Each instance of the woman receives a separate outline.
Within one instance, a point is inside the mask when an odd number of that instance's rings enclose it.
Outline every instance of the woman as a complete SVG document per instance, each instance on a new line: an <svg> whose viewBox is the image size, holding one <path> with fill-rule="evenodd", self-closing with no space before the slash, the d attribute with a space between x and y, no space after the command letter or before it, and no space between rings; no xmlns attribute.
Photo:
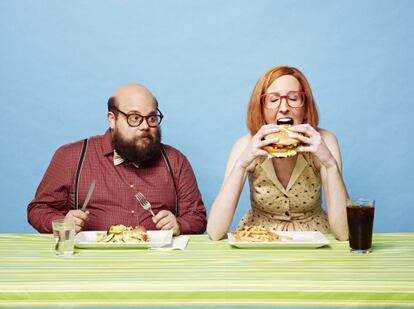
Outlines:
<svg viewBox="0 0 414 309"><path fill-rule="evenodd" d="M331 232L340 240L346 240L348 236L346 216L346 202L347 194L341 173L341 155L336 137L328 131L317 127L318 123L318 115L310 86L304 75L296 68L280 66L270 69L260 78L252 92L247 113L247 123L250 133L240 138L234 145L228 160L222 187L211 208L207 227L207 231L211 239L216 240L223 238L229 229L247 175L249 175L251 208L238 225L238 229L242 229L245 225L261 225L273 231L320 231L324 233ZM290 122L289 136L298 140L302 143L298 150L298 154L292 157L267 159L268 154L262 147L277 142L277 139L263 140L266 135L280 130L278 125ZM327 207L327 215L321 207L321 185L324 191Z"/></svg>

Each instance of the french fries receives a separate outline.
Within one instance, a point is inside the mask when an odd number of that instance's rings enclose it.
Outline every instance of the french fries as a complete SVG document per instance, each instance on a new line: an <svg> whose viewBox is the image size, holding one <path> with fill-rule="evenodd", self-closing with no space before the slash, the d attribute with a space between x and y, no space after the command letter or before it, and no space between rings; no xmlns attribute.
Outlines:
<svg viewBox="0 0 414 309"><path fill-rule="evenodd" d="M243 230L231 232L237 241L241 241L262 242L276 241L280 240L280 236L275 233L271 232L265 228L261 226L255 225L251 226L245 226Z"/></svg>

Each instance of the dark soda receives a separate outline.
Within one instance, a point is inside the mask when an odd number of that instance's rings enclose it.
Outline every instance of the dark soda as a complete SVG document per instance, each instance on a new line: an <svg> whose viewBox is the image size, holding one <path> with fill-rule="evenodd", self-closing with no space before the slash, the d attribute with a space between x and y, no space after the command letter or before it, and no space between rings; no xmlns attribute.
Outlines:
<svg viewBox="0 0 414 309"><path fill-rule="evenodd" d="M347 216L349 232L349 242L351 249L358 251L365 252L369 252L371 248L372 242L372 238L374 215L374 207L361 206L355 205L348 205L347 208Z"/></svg>

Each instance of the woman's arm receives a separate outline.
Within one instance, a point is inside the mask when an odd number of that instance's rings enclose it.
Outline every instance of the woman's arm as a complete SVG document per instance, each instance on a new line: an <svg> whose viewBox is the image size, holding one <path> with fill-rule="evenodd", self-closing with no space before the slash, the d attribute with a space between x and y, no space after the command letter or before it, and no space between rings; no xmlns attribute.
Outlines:
<svg viewBox="0 0 414 309"><path fill-rule="evenodd" d="M249 135L244 136L235 143L230 154L228 161L222 186L215 200L212 205L209 216L207 226L207 232L212 240L217 240L223 238L226 234L231 224L246 178L248 172L254 168L256 158L260 156L267 156L268 154L262 147L269 144L277 142L278 139L263 140L263 137L268 134L279 131L278 126L273 125L265 125L252 137Z"/></svg>
<svg viewBox="0 0 414 309"><path fill-rule="evenodd" d="M331 230L335 235L338 240L347 240L348 238L347 216L346 211L346 200L348 196L342 176L342 166L341 155L337 139L333 134L325 130L319 130L322 138L333 157L328 164L321 164L320 170L322 182L328 213L328 218Z"/></svg>
<svg viewBox="0 0 414 309"><path fill-rule="evenodd" d="M321 129L316 130L308 124L303 124L288 129L293 132L289 135L300 140L302 144L298 151L312 153L316 167L320 169L323 189L324 190L328 213L328 218L331 230L335 235L338 240L348 240L348 234L346 208L346 200L348 196L342 177L341 170L341 155L336 137L328 131Z"/></svg>
<svg viewBox="0 0 414 309"><path fill-rule="evenodd" d="M245 182L247 173L245 168L240 163L237 159L238 158L248 142L248 137L244 136L235 143L230 154L227 164L223 183L217 196L212 205L207 223L207 232L212 240L218 240L224 237L228 230L231 224L239 198Z"/></svg>

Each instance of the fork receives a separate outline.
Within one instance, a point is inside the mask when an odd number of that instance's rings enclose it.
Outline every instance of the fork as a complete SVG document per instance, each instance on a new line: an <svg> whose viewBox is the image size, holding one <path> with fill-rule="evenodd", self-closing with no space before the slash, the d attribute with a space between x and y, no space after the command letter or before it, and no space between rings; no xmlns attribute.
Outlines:
<svg viewBox="0 0 414 309"><path fill-rule="evenodd" d="M139 204L146 210L150 212L152 216L155 216L154 212L152 210L150 202L149 202L141 192L138 192L135 196Z"/></svg>

